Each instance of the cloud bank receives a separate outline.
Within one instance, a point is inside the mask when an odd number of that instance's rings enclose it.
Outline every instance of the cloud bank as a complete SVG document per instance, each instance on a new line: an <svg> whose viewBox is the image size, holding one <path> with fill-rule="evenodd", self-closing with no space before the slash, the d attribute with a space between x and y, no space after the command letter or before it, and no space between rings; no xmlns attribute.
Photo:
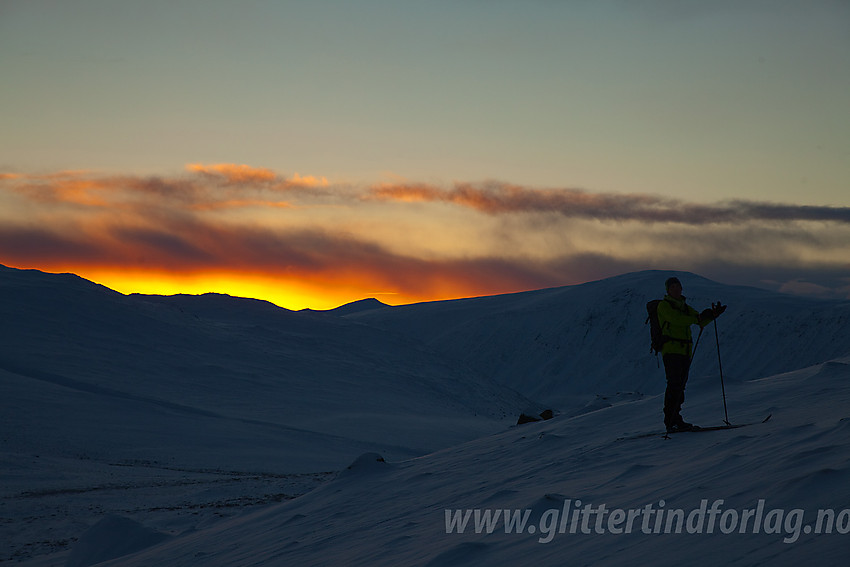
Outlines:
<svg viewBox="0 0 850 567"><path fill-rule="evenodd" d="M0 264L47 269L95 266L176 273L223 272L264 274L333 287L380 290L399 295L400 300L421 300L499 293L570 284L641 269L686 269L728 281L822 295L850 296L850 208L742 201L709 204L691 203L658 195L597 193L576 189L543 189L503 183L458 183L446 188L424 184L388 184L360 187L330 182L323 177L282 174L266 168L237 164L193 164L171 176L110 175L91 171L69 171L40 174L0 173Z"/></svg>

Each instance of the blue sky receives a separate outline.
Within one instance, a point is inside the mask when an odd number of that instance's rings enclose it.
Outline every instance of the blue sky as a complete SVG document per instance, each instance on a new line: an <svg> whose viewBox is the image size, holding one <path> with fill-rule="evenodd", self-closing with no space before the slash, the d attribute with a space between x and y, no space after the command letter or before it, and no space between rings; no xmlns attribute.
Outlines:
<svg viewBox="0 0 850 567"><path fill-rule="evenodd" d="M351 203L349 195L388 185L426 185L450 191L461 183L484 187L515 185L530 191L577 190L592 195L636 195L675 200L684 207L743 201L791 206L850 208L850 114L847 110L850 87L850 3L837 1L750 1L736 2L608 1L254 2L250 1L104 2L0 1L0 69L5 110L0 118L0 172L20 177L6 181L4 218L26 209L34 226L57 221L60 212L42 202L35 209L21 180L71 171L102 178L129 177L186 181L189 164L232 164L273 171L278 179L318 179L327 182L334 197L298 204L298 213L279 218L276 230L311 227L326 234L343 224L346 235L416 259L521 257L538 250L541 260L586 254L620 258L638 234L665 233L665 225L633 226L635 220L595 220L578 234L577 220L552 228L551 217L528 219L528 212L497 216L457 210L458 201L440 198L388 210L362 199ZM748 237L766 247L777 232L780 252L725 261L726 247L704 249L693 234L695 259L676 253L668 262L751 283L819 280L815 285L843 289L846 222L816 223L793 216L789 220L707 227L708 243ZM641 261L582 272L582 277L605 276L622 267L668 267L644 254ZM432 246L434 235L450 234L476 245ZM281 212L241 210L239 223ZM736 272L755 261L773 275ZM28 267L54 266L31 251ZM7 234L19 235L23 222L6 219ZM7 236L6 262L26 264L9 250L13 236ZM555 276L505 286L560 282ZM416 239L393 223L421 228ZM780 263L792 246L796 261Z"/></svg>

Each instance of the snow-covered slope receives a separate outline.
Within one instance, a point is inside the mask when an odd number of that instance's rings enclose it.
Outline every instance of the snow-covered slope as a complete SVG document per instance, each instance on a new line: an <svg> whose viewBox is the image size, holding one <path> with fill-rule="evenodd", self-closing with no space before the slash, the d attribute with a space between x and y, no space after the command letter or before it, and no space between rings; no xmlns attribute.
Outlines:
<svg viewBox="0 0 850 567"><path fill-rule="evenodd" d="M663 373L649 353L644 303L658 294L667 273L643 272L577 286L492 297L391 307L370 300L327 312L291 312L260 301L221 296L123 296L79 277L0 268L0 476L0 541L6 542L0 559L27 559L32 565L87 565L121 555L120 565L322 565L599 564L652 563L697 565L781 563L815 553L827 563L847 549L850 510L829 534L801 533L794 543L781 543L788 533L696 534L556 534L549 543L538 543L547 518L567 500L627 510L649 506L689 509L724 498L724 509L744 510L765 499L768 508L804 509L808 520L820 508L849 509L850 303L812 300L717 284L692 274L678 274L693 305L699 309L719 299L731 306L719 322L730 421L743 424L773 414L770 422L740 429L660 439L659 435L625 440L660 426ZM686 418L705 425L723 419L713 326L700 342L685 407ZM527 509L536 534L496 533L446 533L445 510ZM560 411L554 420L513 427L518 411L545 405ZM797 515L786 523L793 535Z"/></svg>
<svg viewBox="0 0 850 567"><path fill-rule="evenodd" d="M845 359L737 386L734 390L734 418L737 423L757 422L746 428L704 433L638 437L657 421L658 397L574 417L521 426L417 459L387 463L374 453L363 455L334 480L297 499L193 533L188 533L106 565L297 565L301 566L456 565L689 565L696 566L845 564L850 534L850 359ZM717 422L717 397L703 393L689 401L693 416L704 423ZM492 533L476 529L476 516L490 513ZM506 526L506 513L511 522L524 520L522 529ZM463 533L457 533L467 510L471 510Z"/></svg>
<svg viewBox="0 0 850 567"><path fill-rule="evenodd" d="M461 360L474 370L543 403L568 408L577 396L592 394L616 396L617 392L659 393L665 386L656 358L650 354L646 302L664 295L664 280L674 273L682 280L689 303L700 311L718 300L729 306L717 325L725 378L731 381L753 379L803 367L850 353L847 330L850 326L850 302L801 298L753 288L720 284L690 273L643 271L579 285L517 294L410 305L350 314L349 318L401 333L425 344L449 360ZM717 343L713 325L706 328L696 352L692 375L695 383L718 375Z"/></svg>
<svg viewBox="0 0 850 567"><path fill-rule="evenodd" d="M8 406L3 409L7 428L6 448L127 460L178 460L186 466L248 468L301 472L337 469L365 450L383 450L398 456L414 456L500 428L527 405L527 401L504 387L489 383L464 367L446 363L414 342L392 333L330 315L287 311L265 302L219 295L159 297L122 295L72 275L55 275L1 268L0 273L2 351L0 363Z"/></svg>

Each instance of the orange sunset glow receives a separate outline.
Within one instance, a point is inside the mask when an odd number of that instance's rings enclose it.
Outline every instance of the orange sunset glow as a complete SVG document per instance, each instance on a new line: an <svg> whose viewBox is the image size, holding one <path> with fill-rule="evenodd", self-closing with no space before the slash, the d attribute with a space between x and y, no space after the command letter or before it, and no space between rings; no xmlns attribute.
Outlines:
<svg viewBox="0 0 850 567"><path fill-rule="evenodd" d="M426 292L419 294L407 293L403 290L389 292L373 274L342 273L323 276L312 274L280 274L207 271L201 272L185 272L79 266L49 266L42 271L58 273L72 273L124 294L136 293L158 295L221 293L237 297L262 299L288 309L331 309L356 300L372 297L391 305L458 298L496 293L503 290L483 288L478 293L474 286L446 279L435 278ZM8 267L27 268L13 265Z"/></svg>
<svg viewBox="0 0 850 567"><path fill-rule="evenodd" d="M315 280L304 276L214 272L184 273L76 267L61 271L70 271L124 294L137 293L157 295L223 293L237 297L260 298L289 309L330 309L366 297L375 297L388 304L395 303L398 299L393 294L372 289L366 283L353 278L349 281ZM419 298L404 298L401 302L413 302Z"/></svg>
<svg viewBox="0 0 850 567"><path fill-rule="evenodd" d="M212 292L263 299L289 309L327 309L370 296L394 304L496 294L566 285L651 266L677 265L699 271L707 267L721 271L745 265L758 269L812 265L826 274L842 268L846 241L838 237L850 228L850 208L744 201L701 203L650 194L593 193L574 188L543 188L494 182L444 185L400 182L369 185L332 182L323 176L282 173L266 167L227 163L192 163L169 175L136 175L77 170L42 173L10 173L0 176L0 256L4 265L58 272L72 272L123 293L171 294ZM800 225L816 237L809 244L799 239ZM727 247L723 259L712 257L713 244ZM665 249L665 262L659 264L657 250ZM845 281L836 280L837 293L842 294ZM794 284L796 289L822 289ZM681 245L670 249L671 238Z"/></svg>

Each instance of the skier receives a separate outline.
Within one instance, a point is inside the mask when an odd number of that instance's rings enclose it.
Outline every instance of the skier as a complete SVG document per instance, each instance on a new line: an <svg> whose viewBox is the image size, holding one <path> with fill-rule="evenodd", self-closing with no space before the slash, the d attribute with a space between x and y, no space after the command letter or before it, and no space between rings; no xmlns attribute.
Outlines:
<svg viewBox="0 0 850 567"><path fill-rule="evenodd" d="M657 305L657 316L664 342L661 349L667 384L664 402L664 423L668 432L683 431L691 431L699 428L684 421L680 413L684 398L684 392L692 359L692 342L691 325L698 325L703 328L725 311L726 307L719 302L700 313L686 303L681 282L675 277L669 277L665 283L667 295Z"/></svg>

